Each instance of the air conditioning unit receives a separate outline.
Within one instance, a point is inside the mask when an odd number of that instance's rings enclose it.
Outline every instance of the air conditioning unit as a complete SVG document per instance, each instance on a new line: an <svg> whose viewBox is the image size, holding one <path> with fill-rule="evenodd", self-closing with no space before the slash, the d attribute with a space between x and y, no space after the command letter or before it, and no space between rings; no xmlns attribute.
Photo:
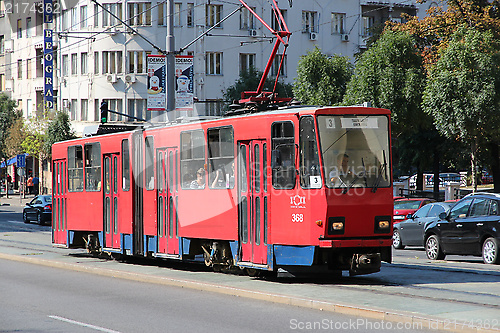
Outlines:
<svg viewBox="0 0 500 333"><path fill-rule="evenodd" d="M310 32L309 37L309 39L313 41L317 40L317 33L313 32Z"/></svg>
<svg viewBox="0 0 500 333"><path fill-rule="evenodd" d="M11 38L11 40L6 40L4 46L5 51L6 53L10 53L14 52L14 42Z"/></svg>
<svg viewBox="0 0 500 333"><path fill-rule="evenodd" d="M252 37L257 37L258 33L257 30L253 29L250 29L249 32L249 36Z"/></svg>
<svg viewBox="0 0 500 333"><path fill-rule="evenodd" d="M341 34L341 41L346 42L350 41L349 40L349 35L347 34Z"/></svg>
<svg viewBox="0 0 500 333"><path fill-rule="evenodd" d="M120 30L116 27L110 27L112 28L108 28L110 29L108 30L111 36L116 35L119 31Z"/></svg>
<svg viewBox="0 0 500 333"><path fill-rule="evenodd" d="M136 82L136 78L135 74L126 74L125 77L125 82L130 83L134 83Z"/></svg>
<svg viewBox="0 0 500 333"><path fill-rule="evenodd" d="M108 74L106 78L107 80L107 82L112 83L116 83L117 81L117 75L115 74Z"/></svg>

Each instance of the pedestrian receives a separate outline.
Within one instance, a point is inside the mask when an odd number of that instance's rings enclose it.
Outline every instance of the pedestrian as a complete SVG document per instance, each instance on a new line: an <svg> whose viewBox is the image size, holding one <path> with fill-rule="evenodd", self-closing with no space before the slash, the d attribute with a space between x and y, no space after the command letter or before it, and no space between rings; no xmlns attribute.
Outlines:
<svg viewBox="0 0 500 333"><path fill-rule="evenodd" d="M39 193L39 179L36 175L34 178L33 176L33 190L35 195L38 195Z"/></svg>
<svg viewBox="0 0 500 333"><path fill-rule="evenodd" d="M33 177L30 173L28 180L27 181L28 194L33 194Z"/></svg>

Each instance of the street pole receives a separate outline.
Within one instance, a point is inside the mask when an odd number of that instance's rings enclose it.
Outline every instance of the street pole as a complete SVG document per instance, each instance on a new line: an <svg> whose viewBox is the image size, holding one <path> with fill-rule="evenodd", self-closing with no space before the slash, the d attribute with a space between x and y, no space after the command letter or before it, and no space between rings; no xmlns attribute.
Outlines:
<svg viewBox="0 0 500 333"><path fill-rule="evenodd" d="M167 92L167 115L168 119L174 121L177 117L175 109L175 48L174 25L174 0L167 0L167 25L166 48L166 52L167 72L166 70L167 80L166 84Z"/></svg>

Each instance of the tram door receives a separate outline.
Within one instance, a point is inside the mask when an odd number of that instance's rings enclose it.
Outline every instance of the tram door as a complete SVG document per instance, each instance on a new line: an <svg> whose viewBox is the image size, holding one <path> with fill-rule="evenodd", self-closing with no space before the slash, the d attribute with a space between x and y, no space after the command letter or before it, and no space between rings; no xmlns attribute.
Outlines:
<svg viewBox="0 0 500 333"><path fill-rule="evenodd" d="M109 248L120 248L120 236L118 230L118 223L119 219L118 212L118 182L119 162L118 154L108 154L104 156L104 213L104 247Z"/></svg>
<svg viewBox="0 0 500 333"><path fill-rule="evenodd" d="M257 264L267 264L267 210L268 200L265 169L266 161L266 145L265 140L253 140L246 142L240 142L238 148L238 182L239 204L239 219L240 257L242 262L251 262Z"/></svg>
<svg viewBox="0 0 500 333"><path fill-rule="evenodd" d="M67 191L65 186L67 177L66 176L67 164L66 160L58 160L53 162L53 182L52 187L53 191L52 214L52 244L67 244L67 235L66 231L67 227L66 222L66 193Z"/></svg>
<svg viewBox="0 0 500 333"><path fill-rule="evenodd" d="M158 191L158 215L158 252L173 255L179 255L179 249L178 230L177 197L178 189L177 168L178 148L168 148L157 151L157 169Z"/></svg>

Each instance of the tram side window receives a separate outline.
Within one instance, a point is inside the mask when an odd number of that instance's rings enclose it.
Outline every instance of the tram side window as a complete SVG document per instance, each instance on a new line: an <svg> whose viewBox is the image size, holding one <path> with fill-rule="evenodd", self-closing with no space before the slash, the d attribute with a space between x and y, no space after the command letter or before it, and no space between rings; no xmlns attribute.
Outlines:
<svg viewBox="0 0 500 333"><path fill-rule="evenodd" d="M276 189L292 189L295 185L296 174L295 163L295 148L294 127L292 122L286 121L288 122L277 122L272 124L271 132L272 146L271 160L272 172L272 177L273 187Z"/></svg>
<svg viewBox="0 0 500 333"><path fill-rule="evenodd" d="M130 189L130 158L129 147L129 143L128 139L126 139L122 141L122 187L123 191L129 191Z"/></svg>
<svg viewBox="0 0 500 333"><path fill-rule="evenodd" d="M312 116L305 116L300 119L299 128L299 143L300 151L299 149L300 169L300 183L302 188L321 188L322 186L320 172L320 168L316 135L314 120Z"/></svg>
<svg viewBox="0 0 500 333"><path fill-rule="evenodd" d="M183 189L196 188L204 188L204 186L191 186L192 182L196 180L196 174L200 169L204 170L205 160L205 139L203 130L195 130L197 131L181 132L181 159L180 163L181 181L181 186ZM205 181L205 176L203 176L203 181Z"/></svg>
<svg viewBox="0 0 500 333"><path fill-rule="evenodd" d="M150 136L145 138L145 165L146 189L149 190L153 190L155 181L154 176L154 144L153 137Z"/></svg>
<svg viewBox="0 0 500 333"><path fill-rule="evenodd" d="M209 129L207 133L208 138L209 168L209 188L234 188L234 136L232 127L226 127L224 128L217 128Z"/></svg>
<svg viewBox="0 0 500 333"><path fill-rule="evenodd" d="M84 146L85 156L85 191L101 191L101 151L99 143L93 143L91 144L87 144Z"/></svg>
<svg viewBox="0 0 500 333"><path fill-rule="evenodd" d="M83 191L83 151L82 146L78 145L79 146L74 146L68 147L68 190L71 192L78 192Z"/></svg>

